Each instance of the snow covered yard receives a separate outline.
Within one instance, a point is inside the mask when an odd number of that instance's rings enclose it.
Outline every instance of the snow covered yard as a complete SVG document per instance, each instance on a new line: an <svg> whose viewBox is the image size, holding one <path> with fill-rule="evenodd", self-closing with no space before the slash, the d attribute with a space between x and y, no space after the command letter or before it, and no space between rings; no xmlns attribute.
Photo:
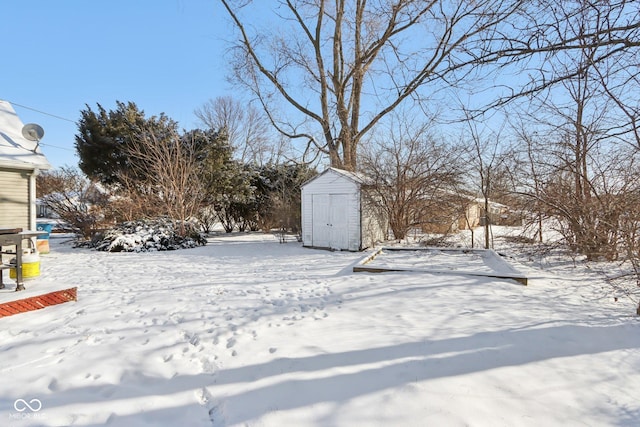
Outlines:
<svg viewBox="0 0 640 427"><path fill-rule="evenodd" d="M613 301L596 274L573 268L571 262L546 270L517 265L530 279L528 288L513 281L458 275L432 275L424 273L352 273L352 268L365 254L304 249L297 243L278 244L272 235L246 234L214 237L206 247L169 252L139 253L108 253L72 248L62 239L51 239L51 253L42 257L42 276L28 288L59 283L78 287L78 301L0 319L0 425L19 426L107 425L128 426L216 426L239 425L268 426L552 426L637 426L640 419L640 324L631 303ZM40 411L30 411L20 400L41 402Z"/></svg>

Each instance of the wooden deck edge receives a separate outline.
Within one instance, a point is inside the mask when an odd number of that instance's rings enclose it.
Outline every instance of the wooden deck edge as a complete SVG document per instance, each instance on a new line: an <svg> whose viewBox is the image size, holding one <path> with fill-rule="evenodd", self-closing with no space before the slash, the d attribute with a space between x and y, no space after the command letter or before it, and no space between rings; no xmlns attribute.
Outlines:
<svg viewBox="0 0 640 427"><path fill-rule="evenodd" d="M465 275L479 277L487 277L501 279L508 279L513 280L525 286L528 286L528 281L527 277L516 275L503 275L491 273L473 272L469 272L453 270L441 271L443 270L415 269L406 269L392 268L372 267L359 265L353 267L353 272L385 273L386 272L413 272L417 273L440 274Z"/></svg>
<svg viewBox="0 0 640 427"><path fill-rule="evenodd" d="M409 247L393 247L383 246L357 264L353 268L353 272L368 272L373 273L396 272L418 272L434 274L448 274L465 275L513 280L525 286L528 286L528 278L514 268L507 262L497 252L492 249L469 248L449 248L427 247L407 248ZM467 253L471 252L482 253L490 253L498 261L514 273L508 274L476 272L470 272L451 270L411 269L397 268L389 267L391 268L365 266L383 251L414 251L416 250L424 251L429 250L436 250L448 252L456 252Z"/></svg>
<svg viewBox="0 0 640 427"><path fill-rule="evenodd" d="M383 251L383 247L379 247L381 248L378 248L369 255L359 262L357 266L355 268L354 266L354 271L356 271L356 268L360 268L358 266L363 266L370 262Z"/></svg>
<svg viewBox="0 0 640 427"><path fill-rule="evenodd" d="M406 271L410 271L408 270L396 269L382 268L374 267L370 267L359 265L353 267L353 272L361 272L382 273L387 272Z"/></svg>
<svg viewBox="0 0 640 427"><path fill-rule="evenodd" d="M77 287L56 291L19 300L16 300L4 303L0 303L0 318L44 308L50 306L60 304L71 301L77 301Z"/></svg>

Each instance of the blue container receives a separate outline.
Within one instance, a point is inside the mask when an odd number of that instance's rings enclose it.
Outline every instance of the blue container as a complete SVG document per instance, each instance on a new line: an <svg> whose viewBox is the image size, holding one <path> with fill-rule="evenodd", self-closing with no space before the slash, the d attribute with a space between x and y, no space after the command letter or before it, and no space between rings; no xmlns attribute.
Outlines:
<svg viewBox="0 0 640 427"><path fill-rule="evenodd" d="M40 235L36 238L39 240L48 240L53 227L53 224L47 223L36 223L37 232L38 231L43 231L47 233L46 235Z"/></svg>
<svg viewBox="0 0 640 427"><path fill-rule="evenodd" d="M37 236L36 244L37 252L43 254L47 254L50 252L49 239L51 231L52 231L53 225L49 223L36 223L37 231L43 231L47 233Z"/></svg>

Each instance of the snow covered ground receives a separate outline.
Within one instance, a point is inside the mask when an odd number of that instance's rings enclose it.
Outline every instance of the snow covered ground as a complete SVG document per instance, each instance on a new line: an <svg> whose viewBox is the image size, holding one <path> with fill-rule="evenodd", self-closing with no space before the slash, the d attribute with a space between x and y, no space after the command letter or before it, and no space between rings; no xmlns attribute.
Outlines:
<svg viewBox="0 0 640 427"><path fill-rule="evenodd" d="M623 298L616 301L598 273L568 259L532 260L515 266L530 278L528 288L508 279L420 273L353 273L351 268L367 254L304 249L298 242L279 244L273 235L235 234L211 238L208 246L170 252L136 253L109 253L73 248L64 237L51 239L51 254L41 256L42 276L27 285L27 293L54 287L78 287L78 301L0 319L0 426L231 426L636 426L640 424L640 322L632 302Z"/></svg>
<svg viewBox="0 0 640 427"><path fill-rule="evenodd" d="M367 265L385 268L392 268L396 267L403 270L436 269L443 271L498 273L497 269L487 262L489 257L490 252L487 253L478 251L466 252L463 250L442 250L437 248L421 249L412 250L384 250L370 262Z"/></svg>

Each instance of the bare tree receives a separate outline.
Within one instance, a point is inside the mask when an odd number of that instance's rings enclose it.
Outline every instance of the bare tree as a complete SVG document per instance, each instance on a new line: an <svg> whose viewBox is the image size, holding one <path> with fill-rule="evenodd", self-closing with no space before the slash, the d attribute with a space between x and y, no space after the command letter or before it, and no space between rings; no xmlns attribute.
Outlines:
<svg viewBox="0 0 640 427"><path fill-rule="evenodd" d="M518 206L523 215L525 230L535 230L533 233L539 244L544 242L544 225L546 220L550 218L550 213L548 207L543 201L543 189L550 176L549 171L553 169L549 163L545 151L540 148L545 145L536 131L530 130L527 126L527 121L531 121L531 116L527 116L524 120L520 115L518 121L513 120L511 126L514 133L516 144L520 149L514 150L513 154L511 171L514 182L514 194L519 202L515 205Z"/></svg>
<svg viewBox="0 0 640 427"><path fill-rule="evenodd" d="M540 223L544 219L553 219L553 228L558 231L570 248L591 260L602 257L612 260L618 257L622 242L634 221L627 221L637 209L628 200L634 200L638 184L631 177L636 175L638 153L628 147L594 142L595 123L591 123L589 134L582 134L587 138L588 144L582 139L576 140L575 120L563 126L554 125L546 136L540 133L535 137L526 137L526 154L518 183L519 192L527 198L527 209L534 213ZM626 227L620 226L624 219ZM587 125L586 116L583 124Z"/></svg>
<svg viewBox="0 0 640 427"><path fill-rule="evenodd" d="M596 2L579 0L560 2L544 1L539 13L532 17L524 27L540 29L537 37L528 41L531 55L539 54L537 59L530 62L528 71L530 79L524 90L516 92L515 96L527 95L525 111L515 129L518 138L526 149L521 152L527 170L521 183L527 194L529 210L535 210L538 224L538 237L541 242L543 218L551 216L560 220L562 233L573 248L592 257L616 257L615 233L605 230L607 206L612 199L603 185L612 179L604 171L612 171L612 165L606 163L619 148L621 143L639 146L637 120L640 110L637 95L639 65L635 56L640 45L640 15L636 3L628 1ZM527 124L535 130L525 131ZM515 98L511 95L505 98L510 101Z"/></svg>
<svg viewBox="0 0 640 427"><path fill-rule="evenodd" d="M634 93L638 88L634 79L627 78L627 72L621 68L621 61L628 60L623 51L599 38L601 34L627 18L622 16L624 11L632 12L625 2L596 2L571 1L552 6L547 13L555 17L557 36L570 40L582 40L582 44L557 52L548 58L540 72L556 76L556 81L539 92L529 105L526 118L537 130L535 136L519 131L520 139L526 142L529 168L527 193L539 218L552 215L558 222L559 230L571 248L591 259L601 258L616 259L619 251L620 198L624 197L619 193L616 174L616 163L623 161L617 154L621 149L621 141L634 145L636 130L631 121L620 120L620 104L629 105L627 96L619 93L622 86ZM628 16L638 16L635 10Z"/></svg>
<svg viewBox="0 0 640 427"><path fill-rule="evenodd" d="M108 209L117 222L132 221L162 217L167 215L160 195L153 186L149 185L146 180L141 180L125 173L121 172L117 175L119 183L111 187L113 194Z"/></svg>
<svg viewBox="0 0 640 427"><path fill-rule="evenodd" d="M378 128L379 137L362 150L361 169L371 180L373 195L371 202L377 204L384 212L389 221L389 225L396 239L404 239L411 228L423 226L426 222L440 217L441 213L448 211L443 206L443 200L453 194L452 190L460 181L460 169L454 147L437 141L429 134L427 125L419 125L403 120L395 120L387 133Z"/></svg>
<svg viewBox="0 0 640 427"><path fill-rule="evenodd" d="M493 90L501 93L495 102L490 103L483 111L510 103L516 99L524 99L526 103L533 96L544 94L567 81L576 80L588 70L592 77L599 76L604 90L602 94L611 98L614 102L610 107L618 109L619 121L612 127L619 136L630 135L640 147L640 134L637 130L640 104L633 88L637 88L640 63L636 60L640 45L640 9L635 0L594 1L588 0L541 0L531 3L532 7L523 12L519 20L513 22L514 30L508 35L498 34L494 40L501 46L492 52L500 56L500 64L507 72L510 84L496 85ZM558 67L558 63L567 65L581 54L584 58L577 67ZM527 76L519 79L513 75Z"/></svg>
<svg viewBox="0 0 640 427"><path fill-rule="evenodd" d="M137 167L143 169L129 171L134 176L144 176L144 180L135 180L129 188L135 198L145 198L165 215L178 223L176 228L182 235L186 235L185 221L196 217L206 198L206 193L199 175L198 159L200 154L197 145L193 139L181 138L177 133L170 138L158 138L151 129L140 135L136 144L131 144L126 147L127 155L135 160L133 168Z"/></svg>
<svg viewBox="0 0 640 427"><path fill-rule="evenodd" d="M243 163L252 163L261 165L274 160L274 156L278 156L278 149L270 143L270 134L271 128L267 119L263 112L250 103L244 103L239 100L228 96L211 99L199 108L195 109L195 114L202 123L210 129L226 133L229 143L232 147L237 158Z"/></svg>
<svg viewBox="0 0 640 427"><path fill-rule="evenodd" d="M530 2L495 0L468 1L380 0L347 2L343 0L279 0L267 19L264 5L248 0L220 0L239 33L233 64L233 78L251 90L260 101L277 129L291 138L305 138L309 146L329 155L332 166L352 170L357 168L357 146L376 124L402 104L411 99L433 100L437 91L454 86L479 64L499 61L504 57L494 49L513 49L495 40L513 29L508 21L516 20ZM282 101L298 118L278 118L274 106L276 101ZM262 27L247 16L261 6L260 13L266 25Z"/></svg>
<svg viewBox="0 0 640 427"><path fill-rule="evenodd" d="M64 221L79 232L84 238L90 239L103 227L111 221L108 215L109 196L95 182L90 180L77 170L72 168L64 167L63 168L42 173L37 178L37 188L40 201L49 209L56 214Z"/></svg>
<svg viewBox="0 0 640 427"><path fill-rule="evenodd" d="M479 190L480 198L482 205L482 214L481 223L484 228L484 249L492 248L491 233L491 226L494 221L491 214L493 203L504 199L512 190L512 181L509 171L509 161L512 156L508 145L503 142L502 128L497 133L486 126L482 130L475 121L468 114L468 131L462 137L464 146L468 148L465 157L468 166L473 174L468 183L469 187Z"/></svg>
<svg viewBox="0 0 640 427"><path fill-rule="evenodd" d="M622 274L613 275L609 274L608 281L618 293L628 298L637 304L636 314L640 316L640 168L636 162L626 159L620 166L619 175L620 181L626 184L626 188L620 188L621 195L617 198L620 212L618 227L624 259L632 266L629 272L623 270Z"/></svg>

